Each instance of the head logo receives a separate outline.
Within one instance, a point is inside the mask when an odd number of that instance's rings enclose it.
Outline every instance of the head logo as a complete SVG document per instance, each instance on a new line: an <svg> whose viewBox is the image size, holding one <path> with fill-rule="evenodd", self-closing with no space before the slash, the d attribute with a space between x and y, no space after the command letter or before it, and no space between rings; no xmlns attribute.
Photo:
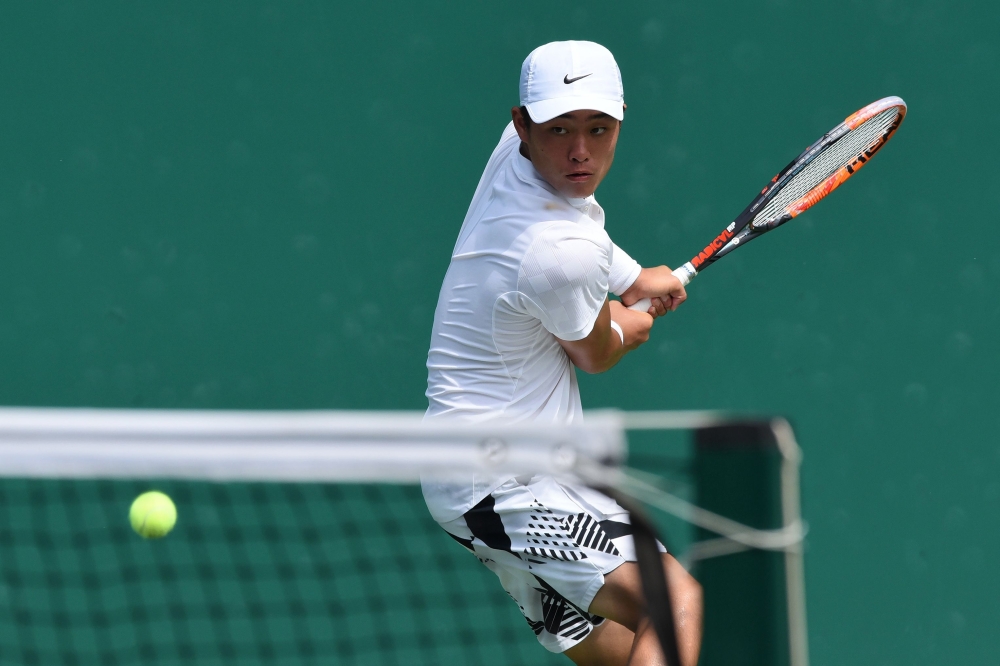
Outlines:
<svg viewBox="0 0 1000 666"><path fill-rule="evenodd" d="M896 119L885 130L872 145L863 151L849 163L845 167L849 174L853 174L856 170L861 168L888 140L901 123L902 115L897 115Z"/></svg>

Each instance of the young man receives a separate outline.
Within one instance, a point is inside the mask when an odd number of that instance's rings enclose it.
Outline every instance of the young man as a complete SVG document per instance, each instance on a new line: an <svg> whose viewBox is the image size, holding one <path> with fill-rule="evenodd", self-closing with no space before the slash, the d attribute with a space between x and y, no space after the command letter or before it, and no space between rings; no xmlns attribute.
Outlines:
<svg viewBox="0 0 1000 666"><path fill-rule="evenodd" d="M592 196L611 166L625 108L620 73L611 52L592 42L555 42L536 48L522 64L519 102L485 169L461 229L439 297L428 358L428 418L533 420L568 423L583 416L574 366L590 373L604 372L647 340L654 318L676 308L687 298L683 287L666 266L642 268L611 241L604 228L604 211ZM563 653L580 665L663 664L655 633L646 618L627 511L609 498L586 487L558 483L549 476L487 477L476 475L464 483L424 482L424 495L430 512L448 533L494 571L546 649ZM670 584L682 659L686 666L695 666L700 645L701 589L671 555L664 553L663 563ZM654 301L648 313L632 311L607 296L611 291L627 305L647 296Z"/></svg>

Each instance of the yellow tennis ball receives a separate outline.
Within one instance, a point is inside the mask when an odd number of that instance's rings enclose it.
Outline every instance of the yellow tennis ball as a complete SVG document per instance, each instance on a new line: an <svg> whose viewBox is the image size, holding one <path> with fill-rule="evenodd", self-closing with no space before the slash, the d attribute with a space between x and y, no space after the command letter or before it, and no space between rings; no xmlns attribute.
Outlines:
<svg viewBox="0 0 1000 666"><path fill-rule="evenodd" d="M138 496L131 505L129 516L132 527L136 533L145 538L160 538L168 534L175 525L177 516L176 508L173 502L166 494L156 491L149 491Z"/></svg>

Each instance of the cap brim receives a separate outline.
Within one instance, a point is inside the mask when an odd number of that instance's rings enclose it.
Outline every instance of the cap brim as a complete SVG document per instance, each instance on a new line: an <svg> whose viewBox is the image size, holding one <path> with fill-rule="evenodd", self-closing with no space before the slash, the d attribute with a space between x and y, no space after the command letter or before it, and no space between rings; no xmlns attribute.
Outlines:
<svg viewBox="0 0 1000 666"><path fill-rule="evenodd" d="M573 111L584 110L593 110L605 113L619 121L624 118L624 102L592 97L563 97L530 103L525 105L532 120L536 123L544 123L556 117Z"/></svg>

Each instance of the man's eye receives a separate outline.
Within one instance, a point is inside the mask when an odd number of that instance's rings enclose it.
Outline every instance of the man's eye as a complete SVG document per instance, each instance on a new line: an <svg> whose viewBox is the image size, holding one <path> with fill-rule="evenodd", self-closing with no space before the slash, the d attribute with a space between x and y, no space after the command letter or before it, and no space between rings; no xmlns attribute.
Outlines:
<svg viewBox="0 0 1000 666"><path fill-rule="evenodd" d="M596 127L591 130L591 133L597 135L603 134L607 131L607 127Z"/></svg>
<svg viewBox="0 0 1000 666"><path fill-rule="evenodd" d="M552 130L553 133L558 135L562 135L568 133L567 129L562 127L553 127Z"/></svg>

